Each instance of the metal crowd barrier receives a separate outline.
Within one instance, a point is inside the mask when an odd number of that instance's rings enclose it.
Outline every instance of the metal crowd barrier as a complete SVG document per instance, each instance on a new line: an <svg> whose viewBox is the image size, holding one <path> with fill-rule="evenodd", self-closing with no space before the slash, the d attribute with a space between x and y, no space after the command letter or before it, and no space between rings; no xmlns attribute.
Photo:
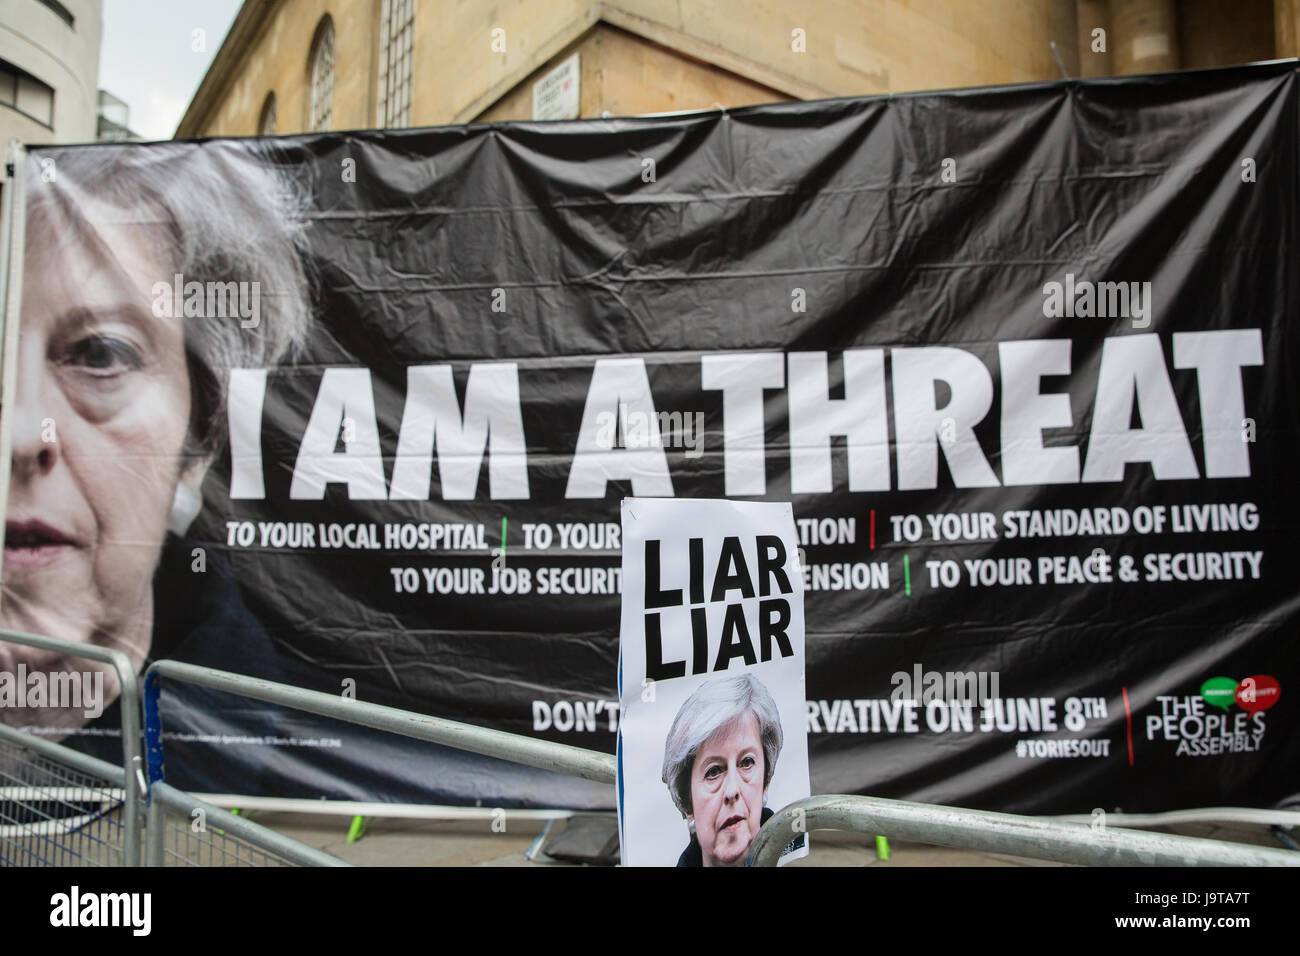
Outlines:
<svg viewBox="0 0 1300 956"><path fill-rule="evenodd" d="M342 861L176 789L163 780L162 720L158 704L164 677L416 739L607 784L616 783L616 759L611 755L175 661L158 661L147 671L144 698L148 786L141 770L137 682L129 661L121 652L0 630L0 639L114 664L122 686L123 764L121 768L0 724L0 863L63 865L105 863L140 864L141 795L150 794L147 861L152 865L345 865ZM823 795L800 801L773 815L756 836L749 859L754 866L773 865L794 836L819 829L840 829L932 844L1082 865L1123 866L1300 866L1300 854L1261 847L999 813L851 795ZM102 807L116 802L122 812L115 818Z"/></svg>
<svg viewBox="0 0 1300 956"><path fill-rule="evenodd" d="M185 663L163 660L151 665L145 679L146 744L150 782L162 778L161 719L157 705L163 678L189 683L454 748L611 785L616 782L616 761L614 756L571 746L439 718L385 706Z"/></svg>
<svg viewBox="0 0 1300 956"><path fill-rule="evenodd" d="M69 866L78 865L139 865L145 785L141 756L140 699L135 669L128 657L118 650L0 629L0 641L57 652L64 656L112 664L120 684L123 760L120 767L81 753L70 748L0 724L0 864Z"/></svg>
<svg viewBox="0 0 1300 956"><path fill-rule="evenodd" d="M123 756L119 766L0 723L0 866L140 866L145 799L149 800L147 840L149 865L267 866L288 865L337 866L344 862L158 781L149 788L144 777L140 725L141 706L138 680L129 658L119 651L0 629L0 641L55 651L69 658L81 658L113 664L120 682Z"/></svg>
<svg viewBox="0 0 1300 956"><path fill-rule="evenodd" d="M1203 839L1041 819L1018 815L852 795L818 795L799 801L772 815L751 844L749 863L754 866L774 866L791 839L815 829L838 829L924 843L1082 865L1109 866L1300 866L1300 854L1290 851Z"/></svg>
<svg viewBox="0 0 1300 956"><path fill-rule="evenodd" d="M155 781L150 788L147 834L147 863L154 867L171 865L190 866L350 866L346 862L234 814L160 781Z"/></svg>
<svg viewBox="0 0 1300 956"><path fill-rule="evenodd" d="M127 848L139 836L127 836L125 806L126 774L122 768L0 724L0 866L125 866Z"/></svg>
<svg viewBox="0 0 1300 956"><path fill-rule="evenodd" d="M787 844L797 835L816 829L841 829L931 844L1083 865L1121 866L1300 865L1300 854L1267 848L1117 828L1101 828L1025 816L859 796L816 796L792 805L772 816L756 837L750 856L752 866L774 865ZM616 759L611 755L424 715L179 662L161 661L151 667L145 682L146 727L151 780L160 759L161 724L156 710L161 678L174 679L463 750L604 783L616 783Z"/></svg>
<svg viewBox="0 0 1300 956"><path fill-rule="evenodd" d="M145 734L150 794L147 859L150 865L290 865L327 866L348 865L342 861L213 806L164 783L163 735L160 702L162 678L188 683L413 738L609 784L615 783L615 759L608 755L329 694L181 662L163 660L149 667L144 683ZM195 811L201 811L202 826L195 826Z"/></svg>

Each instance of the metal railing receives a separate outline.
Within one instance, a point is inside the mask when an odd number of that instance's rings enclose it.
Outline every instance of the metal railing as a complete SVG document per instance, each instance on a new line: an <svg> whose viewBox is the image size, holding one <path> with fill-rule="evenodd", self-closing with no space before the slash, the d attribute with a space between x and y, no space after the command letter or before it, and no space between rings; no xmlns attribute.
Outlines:
<svg viewBox="0 0 1300 956"><path fill-rule="evenodd" d="M1097 830L1085 824L895 800L848 795L812 797L786 808L769 819L756 838L749 857L753 865L774 865L792 838L814 829L842 829L931 844L1084 865L1125 866L1267 865L1300 866L1300 855L1280 850L1110 827ZM179 662L161 661L151 667L144 684L150 777L161 770L161 724L156 712L161 677L177 680L500 759L604 783L616 783L616 758L607 754L406 711Z"/></svg>
<svg viewBox="0 0 1300 956"><path fill-rule="evenodd" d="M126 776L123 768L45 741L0 724L0 866L123 866L129 841L123 815Z"/></svg>
<svg viewBox="0 0 1300 956"><path fill-rule="evenodd" d="M346 862L209 803L161 781L151 785L148 815L146 858L149 866L319 866L323 867L350 866Z"/></svg>
<svg viewBox="0 0 1300 956"><path fill-rule="evenodd" d="M157 709L161 678L165 677L392 733L529 766L612 785L616 782L616 761L614 756L568 745L410 712L400 709L165 659L152 665L145 678L146 742L150 782L162 778L161 718Z"/></svg>
<svg viewBox="0 0 1300 956"><path fill-rule="evenodd" d="M930 844L1082 865L1105 866L1300 866L1300 853L1204 839L1049 820L1024 816L854 795L820 795L801 800L774 814L762 827L750 848L749 863L754 866L774 866L793 838L816 829L844 830Z"/></svg>
<svg viewBox="0 0 1300 956"><path fill-rule="evenodd" d="M0 629L0 641L56 652L64 656L111 664L118 676L123 756L120 767L0 724L0 739L6 752L0 764L5 786L0 791L0 843L22 846L21 858L33 864L56 860L52 865L66 865L78 861L90 864L107 861L116 865L139 866L145 784L141 748L139 684L131 660L120 650ZM116 823L105 822L110 813L116 814Z"/></svg>
<svg viewBox="0 0 1300 956"><path fill-rule="evenodd" d="M216 807L164 783L164 752L160 698L163 679L187 683L424 741L612 785L616 778L615 758L610 755L278 683L176 661L159 661L149 668L144 681L146 747L150 796L147 857L150 865L292 865L325 866L348 865L342 861ZM179 825L165 813L169 809L187 818ZM202 826L195 827L189 818L201 810Z"/></svg>
<svg viewBox="0 0 1300 956"><path fill-rule="evenodd" d="M123 763L120 767L0 724L0 851L0 862L52 864L115 862L130 866L140 864L141 797L146 790L150 795L147 859L150 865L347 865L338 859L172 787L163 780L162 720L159 706L162 679L188 683L469 752L607 784L616 783L616 758L607 754L175 661L156 662L144 680L146 785L140 751L137 679L126 656L117 651L2 630L0 639L113 664L122 686ZM797 802L773 815L756 836L749 858L752 866L773 865L793 838L816 829L838 829L944 846L1084 865L1121 866L1298 866L1300 854L1262 847L1000 813L852 795L822 795ZM72 847L66 837L75 831L80 842Z"/></svg>

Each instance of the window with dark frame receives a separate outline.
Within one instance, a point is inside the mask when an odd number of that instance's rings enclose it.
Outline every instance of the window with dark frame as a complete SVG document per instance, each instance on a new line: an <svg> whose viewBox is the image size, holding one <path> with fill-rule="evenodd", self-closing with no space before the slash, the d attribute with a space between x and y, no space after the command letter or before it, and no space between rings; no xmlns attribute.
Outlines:
<svg viewBox="0 0 1300 956"><path fill-rule="evenodd" d="M272 91L267 93L261 111L258 127L258 135L267 136L276 134L277 113L275 93Z"/></svg>
<svg viewBox="0 0 1300 956"><path fill-rule="evenodd" d="M377 125L382 128L405 127L410 126L410 112L413 30L415 0L382 0L379 45L378 98Z"/></svg>
<svg viewBox="0 0 1300 956"><path fill-rule="evenodd" d="M325 131L330 129L332 118L332 99L334 80L334 29L332 20L327 14L318 27L310 61L311 79L309 129L313 131Z"/></svg>
<svg viewBox="0 0 1300 956"><path fill-rule="evenodd" d="M75 18L69 9L57 0L36 0L50 10L67 24L71 28L75 28Z"/></svg>
<svg viewBox="0 0 1300 956"><path fill-rule="evenodd" d="M7 62L0 59L0 103L51 129L53 128L53 117L54 89L31 75Z"/></svg>

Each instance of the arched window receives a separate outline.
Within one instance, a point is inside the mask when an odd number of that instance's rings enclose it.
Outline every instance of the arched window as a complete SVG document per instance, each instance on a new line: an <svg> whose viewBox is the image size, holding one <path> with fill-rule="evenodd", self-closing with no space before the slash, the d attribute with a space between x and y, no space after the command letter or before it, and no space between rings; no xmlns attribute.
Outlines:
<svg viewBox="0 0 1300 956"><path fill-rule="evenodd" d="M310 104L309 129L313 131L324 131L330 129L332 117L332 100L334 77L334 29L331 18L327 14L321 21L317 28L309 61L310 67Z"/></svg>
<svg viewBox="0 0 1300 956"><path fill-rule="evenodd" d="M410 125L410 112L413 30L415 0L382 0L379 45L378 96L377 123L378 127L406 127Z"/></svg>
<svg viewBox="0 0 1300 956"><path fill-rule="evenodd" d="M275 95L272 90L265 97L258 124L258 135L269 136L275 134L277 116Z"/></svg>

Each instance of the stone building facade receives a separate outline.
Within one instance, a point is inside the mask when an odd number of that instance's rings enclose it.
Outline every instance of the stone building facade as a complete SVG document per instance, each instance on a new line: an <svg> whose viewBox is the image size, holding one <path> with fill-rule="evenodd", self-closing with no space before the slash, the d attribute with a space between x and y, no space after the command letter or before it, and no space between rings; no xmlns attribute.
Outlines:
<svg viewBox="0 0 1300 956"><path fill-rule="evenodd" d="M495 0L247 0L177 130L178 137L445 124L570 116L630 115L848 95L862 95L1217 66L1300 54L1300 0L800 0Z"/></svg>

